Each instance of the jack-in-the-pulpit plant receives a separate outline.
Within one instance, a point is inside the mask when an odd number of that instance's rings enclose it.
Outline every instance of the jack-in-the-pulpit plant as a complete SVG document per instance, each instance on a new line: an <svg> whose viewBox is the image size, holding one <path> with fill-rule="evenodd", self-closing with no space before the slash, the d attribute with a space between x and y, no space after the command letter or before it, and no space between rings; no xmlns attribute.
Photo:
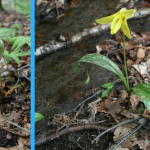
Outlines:
<svg viewBox="0 0 150 150"><path fill-rule="evenodd" d="M115 63L108 58L102 55L98 54L89 54L84 56L77 62L73 65L73 69L77 74L77 66L79 62L86 62L95 64L107 69L117 74L122 80L125 85L126 88L129 95L129 97L132 91L135 95L139 96L149 111L150 111L150 84L148 83L142 83L138 84L132 88L130 90L129 85L128 76L126 63L125 46L125 36L127 36L130 40L131 38L131 36L129 28L128 29L127 19L133 15L136 11L135 9L131 9L127 10L126 8L122 8L121 10L114 14L110 16L99 19L96 20L96 22L100 24L104 24L111 23L110 30L111 28L111 34L114 34L121 28L123 32L123 40L124 58L124 66L126 75L126 79L122 72ZM102 98L103 98L108 95L107 94L106 91L110 92L110 88L108 91L106 88L105 93L106 94L102 94ZM111 83L111 89L113 84L114 83ZM89 77L88 78L89 80Z"/></svg>

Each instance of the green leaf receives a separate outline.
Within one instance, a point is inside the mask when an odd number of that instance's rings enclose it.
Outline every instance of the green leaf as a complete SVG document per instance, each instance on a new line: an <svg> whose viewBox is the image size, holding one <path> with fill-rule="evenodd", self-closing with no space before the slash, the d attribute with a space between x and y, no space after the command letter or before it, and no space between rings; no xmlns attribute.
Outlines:
<svg viewBox="0 0 150 150"><path fill-rule="evenodd" d="M125 85L128 91L128 85L126 80L122 72L115 63L108 58L102 55L96 54L89 54L84 56L80 59L80 60L73 65L73 68L74 72L78 73L77 72L77 66L79 62L86 62L98 65L111 71L115 73L121 78Z"/></svg>
<svg viewBox="0 0 150 150"><path fill-rule="evenodd" d="M114 82L109 82L111 83L107 83L101 86L101 87L106 88L112 89L112 88L114 84Z"/></svg>
<svg viewBox="0 0 150 150"><path fill-rule="evenodd" d="M4 52L4 43L1 39L0 42L0 60Z"/></svg>
<svg viewBox="0 0 150 150"><path fill-rule="evenodd" d="M143 102L148 110L150 111L150 84L148 83L141 83L139 84L138 84L132 88L135 92L136 93L132 93L140 97Z"/></svg>
<svg viewBox="0 0 150 150"><path fill-rule="evenodd" d="M87 78L85 82L85 84L88 84L90 80L90 77L87 71Z"/></svg>
<svg viewBox="0 0 150 150"><path fill-rule="evenodd" d="M24 52L16 53L17 56L23 56L30 55L31 52L30 51L28 52Z"/></svg>
<svg viewBox="0 0 150 150"><path fill-rule="evenodd" d="M107 97L114 84L113 82L109 82L111 83L107 83L101 86L101 87L106 88L103 92L101 96L101 98L103 98Z"/></svg>
<svg viewBox="0 0 150 150"><path fill-rule="evenodd" d="M29 18L31 13L29 12L31 11L30 4L24 5L21 4L15 1L13 1L21 10L24 15L28 15L25 17Z"/></svg>
<svg viewBox="0 0 150 150"><path fill-rule="evenodd" d="M40 120L45 117L41 114L36 112L35 113L35 122Z"/></svg>
<svg viewBox="0 0 150 150"><path fill-rule="evenodd" d="M144 110L146 109L142 108L137 108L138 114L143 114Z"/></svg>
<svg viewBox="0 0 150 150"><path fill-rule="evenodd" d="M8 66L10 58L9 56L9 52L5 50L4 51L3 55L5 58Z"/></svg>
<svg viewBox="0 0 150 150"><path fill-rule="evenodd" d="M111 91L109 89L105 89L102 94L101 97L101 98L105 98L109 95L107 94Z"/></svg>
<svg viewBox="0 0 150 150"><path fill-rule="evenodd" d="M22 24L18 23L14 23L16 24L13 24L11 28L17 30L22 28Z"/></svg>
<svg viewBox="0 0 150 150"><path fill-rule="evenodd" d="M19 66L20 64L20 60L14 52L13 52L9 54L10 57L15 60L18 64Z"/></svg>
<svg viewBox="0 0 150 150"><path fill-rule="evenodd" d="M7 39L9 42L9 39L15 36L16 32L14 29L2 28L0 28L0 39Z"/></svg>
<svg viewBox="0 0 150 150"><path fill-rule="evenodd" d="M21 36L17 36L19 37L15 37L11 39L9 43L14 43L11 49L14 49L15 48L14 52L16 52L17 51L18 53L18 49L20 49L26 42L30 47L30 42L31 40L29 36L27 37Z"/></svg>

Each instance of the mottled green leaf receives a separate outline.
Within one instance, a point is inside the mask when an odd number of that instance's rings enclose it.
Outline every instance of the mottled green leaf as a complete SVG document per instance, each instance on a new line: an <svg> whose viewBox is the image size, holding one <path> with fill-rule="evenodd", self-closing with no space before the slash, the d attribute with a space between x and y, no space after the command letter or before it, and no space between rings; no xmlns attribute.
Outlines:
<svg viewBox="0 0 150 150"><path fill-rule="evenodd" d="M35 112L35 122L40 120L45 117L40 113Z"/></svg>
<svg viewBox="0 0 150 150"><path fill-rule="evenodd" d="M80 60L73 65L73 69L77 74L77 66L79 62L86 62L98 65L111 71L115 73L121 78L125 85L128 90L128 85L124 76L122 72L115 63L108 58L102 55L96 54L89 54L84 56L80 59Z"/></svg>
<svg viewBox="0 0 150 150"><path fill-rule="evenodd" d="M85 84L88 84L90 80L90 77L87 71L87 78L85 82Z"/></svg>
<svg viewBox="0 0 150 150"><path fill-rule="evenodd" d="M143 102L148 110L150 111L150 84L146 83L141 83L139 84L138 84L132 88L135 92L136 93L132 93L140 97Z"/></svg>

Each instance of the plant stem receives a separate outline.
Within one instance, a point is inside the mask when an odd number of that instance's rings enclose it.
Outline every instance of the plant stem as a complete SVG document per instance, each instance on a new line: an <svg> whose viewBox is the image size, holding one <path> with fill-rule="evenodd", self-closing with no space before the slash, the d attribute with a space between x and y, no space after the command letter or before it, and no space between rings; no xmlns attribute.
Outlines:
<svg viewBox="0 0 150 150"><path fill-rule="evenodd" d="M129 92L129 84L128 75L126 63L126 58L125 45L125 34L123 32L123 42L124 56L124 64L126 77L127 83L127 88L126 86L127 89L128 94Z"/></svg>

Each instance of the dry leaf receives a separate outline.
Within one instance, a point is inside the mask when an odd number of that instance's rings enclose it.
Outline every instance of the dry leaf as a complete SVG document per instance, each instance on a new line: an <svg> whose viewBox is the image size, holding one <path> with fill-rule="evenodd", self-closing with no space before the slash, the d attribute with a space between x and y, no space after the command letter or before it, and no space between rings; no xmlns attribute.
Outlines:
<svg viewBox="0 0 150 150"><path fill-rule="evenodd" d="M130 100L133 112L136 113L137 113L137 106L141 100L140 97L139 97L135 95L131 95L130 98Z"/></svg>

